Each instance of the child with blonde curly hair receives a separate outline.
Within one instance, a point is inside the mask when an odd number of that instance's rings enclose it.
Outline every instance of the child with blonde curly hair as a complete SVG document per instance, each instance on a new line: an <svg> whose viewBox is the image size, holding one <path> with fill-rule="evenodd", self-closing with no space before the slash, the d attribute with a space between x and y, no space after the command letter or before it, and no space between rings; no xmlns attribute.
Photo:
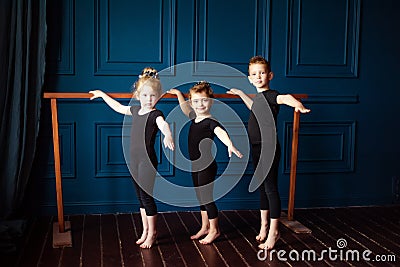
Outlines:
<svg viewBox="0 0 400 267"><path fill-rule="evenodd" d="M152 194L153 190L158 162L154 147L156 135L159 129L164 136L164 145L174 151L174 143L168 123L165 121L163 113L154 107L162 94L161 84L156 70L152 68L144 68L134 86L134 96L140 101L140 106L127 106L123 105L100 90L89 91L93 96L89 99L101 98L115 111L124 115L128 115L132 116L132 120L129 169L133 178L138 200L140 205L140 211L143 227L143 231L141 237L135 242L142 248L150 248L154 243L156 239L157 208Z"/></svg>

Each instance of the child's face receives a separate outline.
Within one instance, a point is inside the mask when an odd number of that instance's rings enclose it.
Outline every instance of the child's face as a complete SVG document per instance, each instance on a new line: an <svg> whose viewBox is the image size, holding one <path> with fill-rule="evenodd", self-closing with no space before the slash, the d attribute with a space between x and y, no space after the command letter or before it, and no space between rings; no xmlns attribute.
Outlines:
<svg viewBox="0 0 400 267"><path fill-rule="evenodd" d="M151 86L144 84L140 91L140 93L138 99L139 99L141 106L144 109L153 109L159 96L157 92Z"/></svg>
<svg viewBox="0 0 400 267"><path fill-rule="evenodd" d="M273 77L273 73L269 71L268 70L266 65L265 64L261 64L255 63L257 64L251 64L249 67L249 74L248 78L251 84L253 84L256 88L263 89L269 89L269 83L270 81Z"/></svg>
<svg viewBox="0 0 400 267"><path fill-rule="evenodd" d="M213 101L211 98L209 98L205 91L200 93L192 93L191 96L190 104L196 114L196 116L203 115L209 115L210 109L212 105Z"/></svg>

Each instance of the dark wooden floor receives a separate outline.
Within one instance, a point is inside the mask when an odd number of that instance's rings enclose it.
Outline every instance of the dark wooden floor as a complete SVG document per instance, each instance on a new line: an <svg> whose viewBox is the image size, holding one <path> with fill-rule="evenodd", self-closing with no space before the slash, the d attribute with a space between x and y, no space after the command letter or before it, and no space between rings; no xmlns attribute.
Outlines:
<svg viewBox="0 0 400 267"><path fill-rule="evenodd" d="M295 211L295 219L312 230L312 234L296 234L281 224L281 237L275 248L275 253L268 255L267 259L262 260L265 255L263 251L259 252L255 236L259 228L259 211L220 211L221 236L213 245L203 245L196 241L190 241L189 236L199 228L199 212L182 212L160 213L158 224L159 231L157 244L152 249L141 249L134 243L141 231L140 214L78 215L66 217L72 225L73 248L52 248L52 222L57 219L53 217L42 217L35 219L29 228L27 237L22 244L20 254L6 258L0 262L0 266L47 266L51 267L64 266L72 267L77 266L111 267L124 266L234 266L400 266L400 206L384 207L325 208L321 209L299 209ZM369 261L362 259L362 253L366 250L370 250ZM311 251L315 251L316 259L312 257ZM356 250L359 254L359 261L356 261ZM299 260L295 260L296 251L299 255ZM278 251L282 256L278 259ZM376 259L387 260L378 262Z"/></svg>

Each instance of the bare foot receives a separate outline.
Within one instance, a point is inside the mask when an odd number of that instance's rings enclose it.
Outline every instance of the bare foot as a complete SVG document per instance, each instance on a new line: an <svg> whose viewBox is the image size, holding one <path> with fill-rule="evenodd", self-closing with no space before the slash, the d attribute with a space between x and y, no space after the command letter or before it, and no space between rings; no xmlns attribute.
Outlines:
<svg viewBox="0 0 400 267"><path fill-rule="evenodd" d="M139 246L142 248L151 248L153 244L156 240L157 235L156 234L156 233L153 234L149 235L148 234L146 240Z"/></svg>
<svg viewBox="0 0 400 267"><path fill-rule="evenodd" d="M203 236L208 234L210 232L208 231L210 230L201 228L196 234L191 236L190 238L193 240L198 239Z"/></svg>
<svg viewBox="0 0 400 267"><path fill-rule="evenodd" d="M140 245L141 244L146 240L148 232L146 231L148 230L144 230L141 237L136 241L136 244Z"/></svg>
<svg viewBox="0 0 400 267"><path fill-rule="evenodd" d="M265 239L267 235L266 233L267 231L268 226L264 227L262 226L260 229L260 231L258 235L256 236L256 240L260 242L263 242Z"/></svg>
<svg viewBox="0 0 400 267"><path fill-rule="evenodd" d="M216 231L218 232L209 232L206 237L200 240L199 242L202 244L210 244L216 239L220 236L220 232Z"/></svg>
<svg viewBox="0 0 400 267"><path fill-rule="evenodd" d="M281 233L277 232L274 234L269 234L267 240L266 239L265 243L259 245L259 248L262 249L270 250L273 249L276 243L279 239L280 238L280 234Z"/></svg>

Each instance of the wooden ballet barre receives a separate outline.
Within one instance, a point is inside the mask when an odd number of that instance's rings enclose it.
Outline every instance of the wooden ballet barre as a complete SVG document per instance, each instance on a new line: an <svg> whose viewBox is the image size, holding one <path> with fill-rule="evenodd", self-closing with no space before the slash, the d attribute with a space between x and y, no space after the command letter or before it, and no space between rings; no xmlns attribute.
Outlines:
<svg viewBox="0 0 400 267"><path fill-rule="evenodd" d="M65 227L63 205L62 186L61 167L60 158L59 135L58 131L59 127L58 122L57 99L83 99L90 98L94 95L90 93L53 92L45 92L42 98L50 99L51 103L52 125L53 141L56 183L57 210L58 212L58 225L59 233L63 233L66 231ZM293 128L291 157L290 178L288 208L288 220L293 222L295 188L297 164L298 140L298 136L300 120L300 113L295 111L294 112ZM110 97L120 99L129 99L133 97L133 93L107 93ZM239 96L231 94L214 94L214 98L228 98L230 99L239 98ZM309 96L305 94L292 94L292 96L299 100L305 99ZM174 94L165 93L161 98L177 98ZM254 97L256 94L249 94L250 97ZM187 98L187 93L183 95Z"/></svg>
<svg viewBox="0 0 400 267"><path fill-rule="evenodd" d="M44 94L44 98L51 99L56 99L60 98L67 99L80 99L91 98L93 95L90 93L57 93L45 92ZM133 93L107 93L110 97L115 98L124 99L128 99L133 97ZM239 96L231 94L214 94L215 99L216 98L239 98ZM293 94L291 95L297 99L304 99L308 98L308 95L304 94ZM161 97L164 98L177 98L175 94L166 93ZM256 95L254 94L247 94L251 97L253 97ZM189 96L186 94L182 94L186 97Z"/></svg>

